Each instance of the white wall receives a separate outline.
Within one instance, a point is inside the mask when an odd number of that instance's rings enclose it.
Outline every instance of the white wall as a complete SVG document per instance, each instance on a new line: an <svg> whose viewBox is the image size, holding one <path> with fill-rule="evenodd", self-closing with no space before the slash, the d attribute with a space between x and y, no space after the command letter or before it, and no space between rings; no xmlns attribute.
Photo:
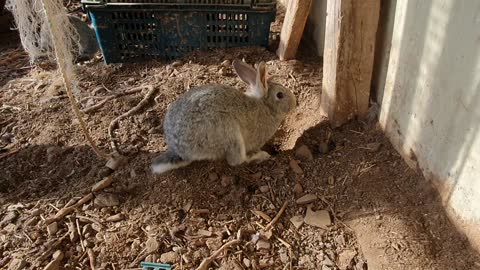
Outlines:
<svg viewBox="0 0 480 270"><path fill-rule="evenodd" d="M395 147L405 156L417 161L426 176L438 184L446 204L451 207L458 216L471 223L480 223L480 23L480 1L438 0L402 0L396 2L393 31L388 65L381 68L386 72L385 88L377 89L381 107L380 122Z"/></svg>

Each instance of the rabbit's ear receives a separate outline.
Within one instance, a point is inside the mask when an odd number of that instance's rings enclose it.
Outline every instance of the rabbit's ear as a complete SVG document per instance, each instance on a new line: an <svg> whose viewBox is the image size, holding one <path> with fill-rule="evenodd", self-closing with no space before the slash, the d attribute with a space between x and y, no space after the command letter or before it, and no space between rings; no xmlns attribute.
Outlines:
<svg viewBox="0 0 480 270"><path fill-rule="evenodd" d="M242 61L236 59L232 62L235 71L241 80L248 84L250 87L254 87L256 83L256 71L250 66Z"/></svg>
<svg viewBox="0 0 480 270"><path fill-rule="evenodd" d="M256 90L256 96L261 98L261 97L265 96L268 92L267 73L266 66L264 62L260 62L257 67L256 82L256 87L255 92Z"/></svg>

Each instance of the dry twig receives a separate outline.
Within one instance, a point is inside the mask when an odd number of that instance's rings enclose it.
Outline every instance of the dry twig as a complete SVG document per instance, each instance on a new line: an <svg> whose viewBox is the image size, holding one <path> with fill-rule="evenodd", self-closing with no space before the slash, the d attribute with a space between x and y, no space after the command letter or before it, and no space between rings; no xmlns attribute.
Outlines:
<svg viewBox="0 0 480 270"><path fill-rule="evenodd" d="M267 231L271 229L280 218L283 213L285 210L288 204L288 201L285 201L281 208L277 214L272 220L265 228L264 230Z"/></svg>
<svg viewBox="0 0 480 270"><path fill-rule="evenodd" d="M236 245L240 243L240 240L233 240L229 242L228 242L222 246L209 257L205 258L197 268L196 270L208 270L208 269L210 265L223 251L231 246Z"/></svg>
<svg viewBox="0 0 480 270"><path fill-rule="evenodd" d="M145 106L149 101L156 91L156 88L155 88L151 86L144 86L149 90L143 99L134 107L125 113L119 116L112 121L109 126L108 131L109 136L111 140L111 146L114 151L115 152L120 153L117 144L114 134L115 129L117 129L119 124L119 121L122 120L127 117L132 115L137 112Z"/></svg>

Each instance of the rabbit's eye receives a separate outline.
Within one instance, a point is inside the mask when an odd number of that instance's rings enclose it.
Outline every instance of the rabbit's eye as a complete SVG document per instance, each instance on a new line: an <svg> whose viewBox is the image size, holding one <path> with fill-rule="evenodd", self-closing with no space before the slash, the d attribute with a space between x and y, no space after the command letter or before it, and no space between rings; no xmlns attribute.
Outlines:
<svg viewBox="0 0 480 270"><path fill-rule="evenodd" d="M277 98L279 99L283 99L284 98L284 94L282 92L278 92L276 95Z"/></svg>

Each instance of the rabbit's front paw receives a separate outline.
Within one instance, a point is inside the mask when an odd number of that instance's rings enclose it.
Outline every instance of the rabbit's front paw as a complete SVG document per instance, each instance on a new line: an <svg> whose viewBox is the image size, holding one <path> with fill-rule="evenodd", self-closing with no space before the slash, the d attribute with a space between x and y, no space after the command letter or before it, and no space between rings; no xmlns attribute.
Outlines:
<svg viewBox="0 0 480 270"><path fill-rule="evenodd" d="M271 157L270 154L264 151L260 151L252 155L249 159L250 163L251 161L255 161L256 163L260 163L264 161L269 159Z"/></svg>

